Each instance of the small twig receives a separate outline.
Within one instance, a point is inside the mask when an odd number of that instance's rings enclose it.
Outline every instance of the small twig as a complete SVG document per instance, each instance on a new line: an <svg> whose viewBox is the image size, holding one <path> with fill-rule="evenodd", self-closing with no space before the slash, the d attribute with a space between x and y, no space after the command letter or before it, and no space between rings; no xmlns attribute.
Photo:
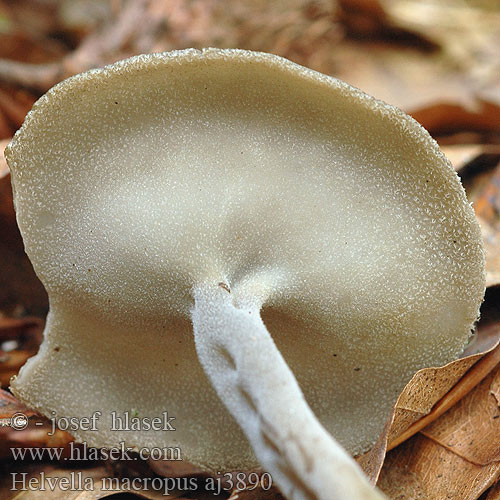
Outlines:
<svg viewBox="0 0 500 500"><path fill-rule="evenodd" d="M107 63L110 55L115 53L128 42L134 33L143 26L148 24L144 18L146 16L147 6L150 0L138 0L134 1L129 1L120 11L117 18L112 20L108 23L100 30L86 37L77 49L66 58L66 69L73 74L79 72Z"/></svg>
<svg viewBox="0 0 500 500"><path fill-rule="evenodd" d="M63 61L59 62L42 64L32 64L9 60L4 59L0 59L0 80L9 84L19 85L28 88L33 88L44 91L52 86L61 79L64 73L64 66Z"/></svg>
<svg viewBox="0 0 500 500"><path fill-rule="evenodd" d="M440 400L435 404L430 413L414 423L400 435L391 441L387 447L387 452L404 442L442 415L464 397L484 379L500 362L500 344L496 348L486 355L472 367L448 393Z"/></svg>
<svg viewBox="0 0 500 500"><path fill-rule="evenodd" d="M38 90L44 92L63 79L74 74L109 63L120 49L131 39L134 34L148 28L150 24L144 17L148 17L148 5L151 0L137 0L127 2L116 17L103 24L100 30L90 33L81 43L77 49L59 61L45 64L30 64L0 58L0 80L8 83Z"/></svg>

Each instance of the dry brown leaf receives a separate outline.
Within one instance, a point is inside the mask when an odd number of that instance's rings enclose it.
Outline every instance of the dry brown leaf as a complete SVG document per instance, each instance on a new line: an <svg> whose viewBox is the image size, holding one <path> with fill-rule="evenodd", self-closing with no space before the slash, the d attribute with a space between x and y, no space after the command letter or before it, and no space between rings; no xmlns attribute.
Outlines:
<svg viewBox="0 0 500 500"><path fill-rule="evenodd" d="M438 368L427 368L417 372L402 392L398 399L396 407L400 410L410 411L417 414L426 415L430 411L437 401L449 391L479 359L478 355L472 357L460 359ZM394 428L389 436L394 437Z"/></svg>
<svg viewBox="0 0 500 500"><path fill-rule="evenodd" d="M455 385L433 408L429 415L420 419L412 426L421 431L388 453L377 484L393 499L411 500L416 499L437 500L453 498L464 500L475 500L500 477L500 409L496 396L499 390L500 368L500 345L474 364ZM473 389L457 401L445 412L437 412L439 418L434 420L422 430L422 425L451 397L453 404L453 393L458 390L458 395L463 384L473 385ZM412 402L412 390L404 397L400 398L406 408L419 411L425 409L426 403L422 405L420 401ZM474 355L457 361L451 364L452 379L458 374L457 368L470 364L478 355ZM491 322L485 326L488 335L494 330L497 343L500 330L499 323ZM420 373L412 381L420 384L430 379ZM446 375L450 365L433 375ZM396 410L395 424L399 418ZM408 418L403 414L403 423ZM417 394L426 395L417 390ZM485 328L481 327L481 334Z"/></svg>
<svg viewBox="0 0 500 500"><path fill-rule="evenodd" d="M463 130L472 130L485 132L492 131L498 133L500 126L498 119L500 111L500 98L494 102L479 97L471 90L467 91L465 82L463 90L459 93L451 101L449 96L440 98L442 100L433 102L429 100L426 105L420 108L408 108L409 113L426 128L435 135L440 134L449 134ZM459 79L459 74L454 77ZM470 99L470 104L466 101ZM465 74L462 78L466 79Z"/></svg>
<svg viewBox="0 0 500 500"><path fill-rule="evenodd" d="M342 0L341 4L353 4L351 18L363 21L362 27L373 35L378 30L390 35L392 27L401 27L408 33L421 34L420 39L414 49L388 44L345 41L335 48L333 64L329 72L381 99L396 105L408 112L434 134L448 134L460 131L500 131L500 78L498 73L500 54L496 49L500 40L500 23L495 23L492 19L499 19L500 13L496 10L483 8L478 4L459 4L450 1L430 0L423 2L419 0ZM432 43L441 49L429 52ZM346 28L353 29L349 23ZM359 16L364 10L366 15Z"/></svg>
<svg viewBox="0 0 500 500"><path fill-rule="evenodd" d="M378 487L383 491L393 500L475 500L500 477L500 463L496 462L485 466L478 466L467 461L431 440L422 435L418 434L397 448L388 453L384 466L381 472Z"/></svg>
<svg viewBox="0 0 500 500"><path fill-rule="evenodd" d="M427 414L401 432L390 437L388 448L389 450L395 447L424 427L435 420L458 402L481 382L500 362L500 345L498 345L470 368L467 372L432 408ZM459 364L463 361L464 363L475 356L471 356L445 366L442 373L445 378L447 374L447 369L453 371L453 364ZM399 400L398 400L392 429L398 421L398 411Z"/></svg>
<svg viewBox="0 0 500 500"><path fill-rule="evenodd" d="M483 318L480 323L478 331L464 351L462 358L464 358L472 355L485 353L489 351L499 342L500 332L500 317L489 321L487 318L488 314L486 310L482 310ZM483 305L487 303L493 302L494 307L499 303L495 301L489 301L487 297L486 301ZM488 290L495 290L491 288ZM488 298L489 293L487 293Z"/></svg>
<svg viewBox="0 0 500 500"><path fill-rule="evenodd" d="M417 46L422 49L431 50L436 49L437 45L418 33L409 29L403 24L396 22L388 16L386 11L379 0L337 0L338 6L336 14L344 29L350 37L374 40L382 40L405 46Z"/></svg>
<svg viewBox="0 0 500 500"><path fill-rule="evenodd" d="M355 458L355 459L373 484L376 484L382 467L384 462L387 451L388 436L392 425L393 425L395 412L393 411L377 441L370 451L364 454Z"/></svg>
<svg viewBox="0 0 500 500"><path fill-rule="evenodd" d="M459 381L466 382L467 373L484 355L478 354L457 360L439 368L428 368L418 371L404 389L397 401L392 424L388 436L389 446L395 446L395 442L411 425L420 420L429 413L432 409ZM477 383L476 378L471 384Z"/></svg>
<svg viewBox="0 0 500 500"><path fill-rule="evenodd" d="M404 49L378 44L362 44L349 41L345 41L336 48L334 55L335 60L329 70L330 73L374 96L399 107L410 114L434 135L465 130L492 131L498 132L500 125L498 118L500 111L500 95L496 101L491 97L482 97L479 88L475 88L465 71L461 72L444 60L441 53L429 54L411 48Z"/></svg>
<svg viewBox="0 0 500 500"><path fill-rule="evenodd" d="M500 105L500 96L499 73L500 55L497 49L500 41L500 13L498 3L486 1L466 2L458 2L454 0L427 0L423 3L419 0L380 0L390 20L417 32L434 41L440 46L443 60L460 72L479 98Z"/></svg>
<svg viewBox="0 0 500 500"><path fill-rule="evenodd" d="M438 417L463 397L491 372L500 361L500 347L494 348L500 340L500 326L496 322L490 327L494 334L490 334L488 329L488 342L484 344L488 346L489 354L479 353L462 358L439 368L426 368L416 373L402 392L388 421L385 428L374 447L367 453L356 459L372 481L376 482L384 461L386 450L393 448L410 437L434 419Z"/></svg>
<svg viewBox="0 0 500 500"><path fill-rule="evenodd" d="M380 0L386 12L387 17L391 22L396 23L421 34L439 44L447 58L454 62L456 66L467 70L470 79L477 81L483 88L487 88L490 84L498 83L498 60L499 55L496 49L500 36L500 13L497 3L488 1L460 2L453 0L427 0L423 2L419 0Z"/></svg>
<svg viewBox="0 0 500 500"><path fill-rule="evenodd" d="M491 391L500 387L500 362L498 368L487 377L471 392L449 410L444 417L437 420L423 429L421 433L459 456L476 465L487 465L493 462L500 462L500 413L499 402Z"/></svg>

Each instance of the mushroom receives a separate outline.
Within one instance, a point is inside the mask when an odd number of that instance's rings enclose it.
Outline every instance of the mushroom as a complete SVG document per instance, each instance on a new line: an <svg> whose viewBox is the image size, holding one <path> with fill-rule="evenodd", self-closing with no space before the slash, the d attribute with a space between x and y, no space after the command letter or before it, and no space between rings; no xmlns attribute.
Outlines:
<svg viewBox="0 0 500 500"><path fill-rule="evenodd" d="M239 50L189 50L139 56L69 78L53 88L37 102L6 151L12 177L18 222L28 254L50 297L50 311L40 352L28 361L11 384L16 397L49 417L82 417L101 411L98 430L73 429L74 436L92 446L180 447L184 459L216 471L254 468L260 462L289 499L376 499L384 496L372 487L350 455L367 451L376 440L400 391L416 369L445 363L459 355L470 336L484 292L484 253L478 224L458 178L430 135L408 115L346 84L273 55ZM175 431L112 429L112 417L132 413L145 420L165 413L175 418Z"/></svg>

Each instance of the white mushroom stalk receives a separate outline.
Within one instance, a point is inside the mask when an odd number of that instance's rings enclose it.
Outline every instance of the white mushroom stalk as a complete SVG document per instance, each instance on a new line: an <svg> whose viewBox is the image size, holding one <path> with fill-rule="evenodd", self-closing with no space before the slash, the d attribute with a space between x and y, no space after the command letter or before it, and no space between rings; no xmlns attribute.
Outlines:
<svg viewBox="0 0 500 500"><path fill-rule="evenodd" d="M342 448L322 426L309 408L293 375L274 343L260 316L260 304L252 297L242 298L235 304L225 283L203 285L195 289L195 306L192 315L197 352L200 360L217 393L243 430L263 467L270 472L286 498L301 500L364 499L384 499L383 495L374 489L350 455Z"/></svg>
<svg viewBox="0 0 500 500"><path fill-rule="evenodd" d="M140 56L70 78L53 88L37 102L5 152L12 174L17 219L27 252L50 297L50 311L40 352L25 364L11 388L21 400L49 417L88 417L100 411L99 429L72 428L75 437L91 446L179 447L185 460L214 471L248 470L263 464L289 499L381 499L350 456L366 452L376 441L402 388L419 368L446 363L459 355L471 335L485 289L484 254L479 227L456 173L427 132L406 114L340 81L272 55L238 50L206 49ZM175 419L175 428L160 432L140 426L132 431L113 427L113 415L133 414L150 421L166 412Z"/></svg>

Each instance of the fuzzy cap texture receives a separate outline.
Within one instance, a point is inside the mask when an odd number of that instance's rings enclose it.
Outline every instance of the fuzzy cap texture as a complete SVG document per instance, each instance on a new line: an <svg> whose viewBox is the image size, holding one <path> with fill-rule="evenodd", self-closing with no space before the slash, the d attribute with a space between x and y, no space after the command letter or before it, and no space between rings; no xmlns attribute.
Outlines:
<svg viewBox="0 0 500 500"><path fill-rule="evenodd" d="M52 89L37 102L5 152L12 174L18 222L28 254L50 297L50 310L41 351L24 366L11 388L20 399L47 416L84 417L100 410L99 432L75 431L75 436L93 446L113 446L124 440L128 446L148 447L181 446L183 458L217 470L251 467L257 463L243 433L216 396L196 357L190 318L193 288L203 282L226 282L236 302L253 297L263 302L262 318L319 421L350 453L362 453L374 443L400 391L416 370L456 359L470 335L484 292L484 254L479 227L456 173L427 132L408 115L336 79L299 66L278 56L239 50L191 50L140 56L69 78ZM111 411L144 417L175 416L175 431L110 431Z"/></svg>

